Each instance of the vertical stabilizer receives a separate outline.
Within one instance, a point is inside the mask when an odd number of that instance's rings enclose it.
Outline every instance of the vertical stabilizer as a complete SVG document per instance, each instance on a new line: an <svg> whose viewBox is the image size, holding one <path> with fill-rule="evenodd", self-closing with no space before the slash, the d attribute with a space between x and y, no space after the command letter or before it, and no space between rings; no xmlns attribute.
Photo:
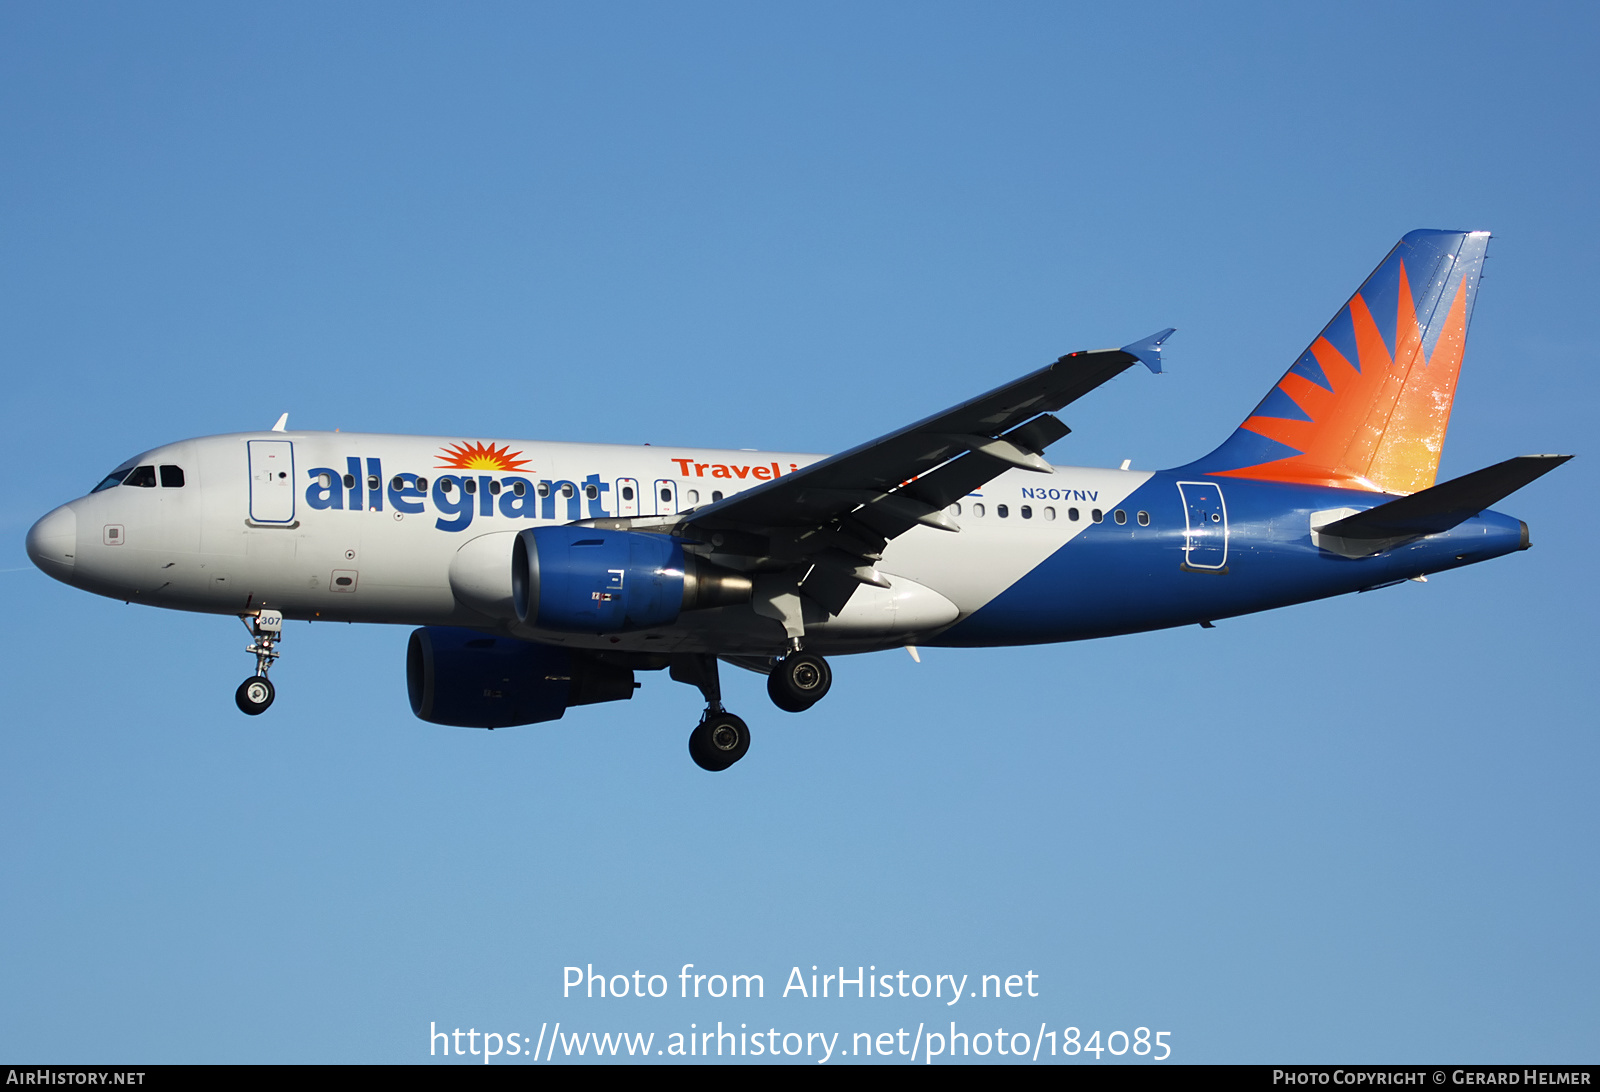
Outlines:
<svg viewBox="0 0 1600 1092"><path fill-rule="evenodd" d="M1408 494L1434 485L1477 287L1490 233L1418 230L1406 234L1252 413L1220 448L1185 470L1216 475Z"/></svg>

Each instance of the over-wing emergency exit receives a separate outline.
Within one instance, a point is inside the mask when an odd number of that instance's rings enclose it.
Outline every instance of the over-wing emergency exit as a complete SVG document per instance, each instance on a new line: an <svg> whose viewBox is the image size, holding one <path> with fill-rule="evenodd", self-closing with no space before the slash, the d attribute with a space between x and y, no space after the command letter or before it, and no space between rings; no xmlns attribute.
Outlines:
<svg viewBox="0 0 1600 1092"><path fill-rule="evenodd" d="M828 694L832 656L907 646L988 646L1067 641L1193 624L1422 577L1528 548L1527 525L1490 507L1571 456L1522 455L1442 484L1435 479L1489 233L1415 230L1403 238L1228 440L1201 460L1160 472L1052 466L1042 453L1070 431L1055 413L1137 363L1158 373L1169 329L1118 349L1077 352L980 396L833 456L287 430L286 414L271 431L178 441L124 461L88 494L48 513L27 534L27 552L40 569L71 586L130 602L241 617L257 667L235 692L244 713L260 714L275 700L270 675L287 619L412 624L405 669L412 711L434 724L494 728L560 719L569 707L631 698L637 672L660 670L701 690L706 708L688 743L692 758L706 770L724 770L746 754L751 732L721 701L720 663L761 671L778 708L801 713Z"/></svg>

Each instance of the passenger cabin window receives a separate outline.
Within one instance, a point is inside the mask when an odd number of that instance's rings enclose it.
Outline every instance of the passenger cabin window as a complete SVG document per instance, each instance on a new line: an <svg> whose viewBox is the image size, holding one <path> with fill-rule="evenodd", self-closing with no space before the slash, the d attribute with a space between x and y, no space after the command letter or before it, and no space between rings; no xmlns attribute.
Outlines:
<svg viewBox="0 0 1600 1092"><path fill-rule="evenodd" d="M526 482L519 480L514 483L513 491L516 496L524 496L526 492Z"/></svg>
<svg viewBox="0 0 1600 1092"><path fill-rule="evenodd" d="M1080 512L1078 508L1073 507L1068 509L1068 517L1070 521L1075 522L1080 521Z"/></svg>
<svg viewBox="0 0 1600 1092"><path fill-rule="evenodd" d="M342 478L342 483L345 489L354 489L356 481L354 475L346 473ZM163 472L167 469L163 466ZM165 479L162 484L165 485Z"/></svg>
<svg viewBox="0 0 1600 1092"><path fill-rule="evenodd" d="M1056 519L1057 513L1053 506L1048 506L1043 509L1044 519L1051 522Z"/></svg>
<svg viewBox="0 0 1600 1092"><path fill-rule="evenodd" d="M626 501L630 501L634 500L635 492L632 486L624 486L622 490L622 498Z"/></svg>
<svg viewBox="0 0 1600 1092"><path fill-rule="evenodd" d="M961 503L957 502L949 506L949 511L952 516L960 516L962 511Z"/></svg>
<svg viewBox="0 0 1600 1092"><path fill-rule="evenodd" d="M1124 525L1127 521L1126 511L1118 509L1114 513L1115 522L1119 525Z"/></svg>
<svg viewBox="0 0 1600 1092"><path fill-rule="evenodd" d="M1142 510L1137 513L1137 521L1140 526L1148 526L1150 521L1150 517L1148 512Z"/></svg>
<svg viewBox="0 0 1600 1092"><path fill-rule="evenodd" d="M1103 522L1104 514L1102 510L1096 508L1091 510L1091 521L1097 524Z"/></svg>
<svg viewBox="0 0 1600 1092"><path fill-rule="evenodd" d="M164 464L159 467L161 487L166 488L182 488L185 484L185 477L182 468L176 465Z"/></svg>
<svg viewBox="0 0 1600 1092"><path fill-rule="evenodd" d="M1008 518L1009 514L1009 509L1007 505L1003 504L996 505L996 513L999 518Z"/></svg>
<svg viewBox="0 0 1600 1092"><path fill-rule="evenodd" d="M129 473L122 483L125 486L152 488L156 487L156 473L154 465L138 466Z"/></svg>
<svg viewBox="0 0 1600 1092"><path fill-rule="evenodd" d="M1031 519L1033 515L1032 507L1024 505L1020 509L1020 516L1024 519Z"/></svg>
<svg viewBox="0 0 1600 1092"><path fill-rule="evenodd" d="M599 494L597 486L593 484L585 485L585 496L591 500L597 499Z"/></svg>
<svg viewBox="0 0 1600 1092"><path fill-rule="evenodd" d="M474 495L477 491L477 483L476 478L468 477L463 480L463 488L466 493Z"/></svg>
<svg viewBox="0 0 1600 1092"><path fill-rule="evenodd" d="M723 493L720 491L713 491L711 495L711 500L714 502L720 502L723 498Z"/></svg>
<svg viewBox="0 0 1600 1092"><path fill-rule="evenodd" d="M672 499L672 492L670 488L662 488L660 491L660 498L662 502L670 502Z"/></svg>
<svg viewBox="0 0 1600 1092"><path fill-rule="evenodd" d="M983 503L975 502L972 507L974 517L982 518L985 514L985 507Z"/></svg>

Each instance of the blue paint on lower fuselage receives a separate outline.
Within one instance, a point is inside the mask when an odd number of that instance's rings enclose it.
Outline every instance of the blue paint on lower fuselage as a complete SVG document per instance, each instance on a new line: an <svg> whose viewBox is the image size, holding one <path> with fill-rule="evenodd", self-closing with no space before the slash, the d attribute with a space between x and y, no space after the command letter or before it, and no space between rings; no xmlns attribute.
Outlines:
<svg viewBox="0 0 1600 1092"><path fill-rule="evenodd" d="M1197 477L1173 471L1158 473L1119 505L1129 518L1120 526L1108 510L1105 522L1090 526L982 608L927 644L966 647L1085 639L1198 623L1346 593L1479 562L1522 548L1522 524L1510 517L1489 510L1449 531L1409 542L1374 557L1351 559L1313 545L1310 532L1310 514L1336 508L1367 509L1392 498L1378 494L1219 478L1208 479L1222 491L1227 513L1227 553L1225 570L1199 571L1185 567L1186 524L1184 499L1176 483ZM1150 526L1138 526L1137 511L1150 513Z"/></svg>

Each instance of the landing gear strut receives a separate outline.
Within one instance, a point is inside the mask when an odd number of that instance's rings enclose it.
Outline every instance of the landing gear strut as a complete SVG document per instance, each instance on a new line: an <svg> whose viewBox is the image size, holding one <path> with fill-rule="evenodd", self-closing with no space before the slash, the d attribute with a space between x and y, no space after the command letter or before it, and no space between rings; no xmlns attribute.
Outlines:
<svg viewBox="0 0 1600 1092"><path fill-rule="evenodd" d="M247 715L258 715L270 707L275 697L275 689L267 677L271 665L280 655L276 647L282 636L283 618L281 612L263 609L254 615L241 616L241 620L251 632L252 642L245 651L256 656L256 673L242 682L236 691L235 698L238 708Z"/></svg>
<svg viewBox="0 0 1600 1092"><path fill-rule="evenodd" d="M691 732L688 745L691 758L701 768L713 772L727 769L747 753L750 743L750 730L742 719L724 710L720 698L720 683L716 656L695 654L673 658L669 672L674 680L694 685L701 690L707 704L699 725Z"/></svg>
<svg viewBox="0 0 1600 1092"><path fill-rule="evenodd" d="M767 679L767 687L770 698L782 710L794 713L804 712L826 695L831 686L831 669L823 657L810 653L796 650L776 661Z"/></svg>

